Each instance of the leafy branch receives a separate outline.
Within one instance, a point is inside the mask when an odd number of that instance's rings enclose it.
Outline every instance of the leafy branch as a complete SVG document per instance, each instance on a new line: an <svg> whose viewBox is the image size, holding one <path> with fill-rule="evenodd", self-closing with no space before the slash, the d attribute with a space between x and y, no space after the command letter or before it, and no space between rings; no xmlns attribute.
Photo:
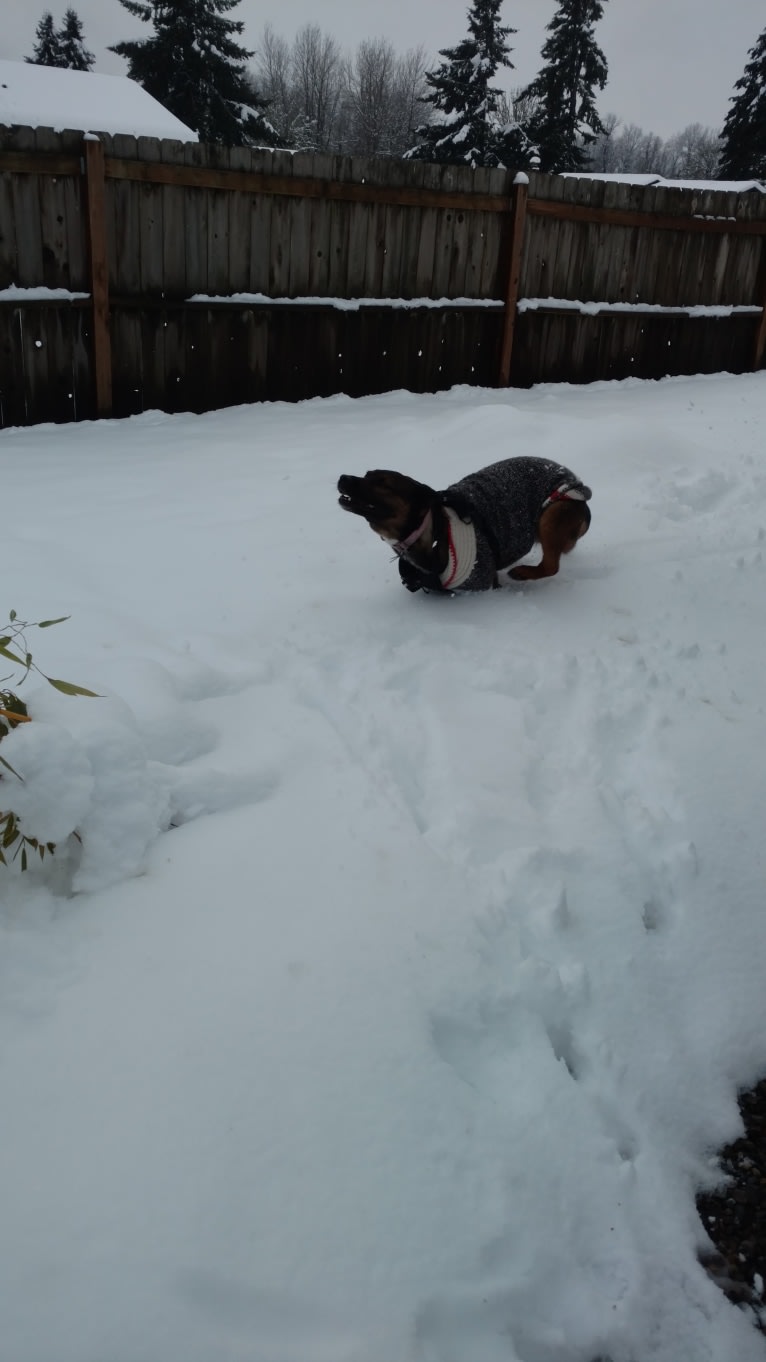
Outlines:
<svg viewBox="0 0 766 1362"><path fill-rule="evenodd" d="M69 616L35 622L19 621L16 611L9 612L9 621L4 634L0 636L0 656L23 668L23 675L14 681L16 685L22 685L32 671L38 672L52 687L65 694L97 697L97 693L69 682L47 676L33 660L32 654L29 650L25 631L31 628L48 628L68 620ZM13 673L0 678L0 684L12 679ZM19 648L19 652L12 651L11 644L15 648Z"/></svg>
<svg viewBox="0 0 766 1362"><path fill-rule="evenodd" d="M8 623L0 636L0 656L24 671L20 678L13 672L0 678L0 687L12 679L16 686L21 686L33 670L57 690L72 697L78 695L97 698L97 693L69 682L48 676L34 661L27 640L26 631L32 628L44 629L66 621L69 616L35 622L19 620L16 611L10 611ZM0 808L0 865L7 866L6 852L14 848L12 861L20 857L21 871L28 868L28 850L37 853L43 862L46 853L51 854L55 851L55 843L42 841L22 831L16 814L12 811L3 812ZM0 689L0 741L17 727L31 721L25 702L11 689ZM4 757L0 756L0 765L23 783L23 777ZM0 770L0 782L4 776Z"/></svg>

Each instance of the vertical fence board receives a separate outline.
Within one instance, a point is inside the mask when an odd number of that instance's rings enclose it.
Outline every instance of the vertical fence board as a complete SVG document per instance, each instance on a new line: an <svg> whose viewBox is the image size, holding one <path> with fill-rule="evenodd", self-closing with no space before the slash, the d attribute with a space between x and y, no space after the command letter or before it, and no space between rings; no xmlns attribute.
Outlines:
<svg viewBox="0 0 766 1362"><path fill-rule="evenodd" d="M96 411L99 416L108 417L112 411L112 364L109 310L110 306L104 147L100 141L85 139L84 144L88 230L88 249L92 320L93 354L93 372Z"/></svg>
<svg viewBox="0 0 766 1362"><path fill-rule="evenodd" d="M164 251L163 247L164 225L164 186L146 183L140 186L140 273L142 294L149 298L161 298L164 290ZM151 161L160 159L160 143L158 138L141 137L136 140L140 160Z"/></svg>
<svg viewBox="0 0 766 1362"><path fill-rule="evenodd" d="M162 294L166 297L177 299L186 296L187 273L186 260L185 193L181 186L165 185L162 189L163 230L162 234L163 262ZM184 165L184 144L178 141L164 140L160 143L162 163L172 165Z"/></svg>
<svg viewBox="0 0 766 1362"><path fill-rule="evenodd" d="M291 248L290 237L291 215L291 198L277 195L273 199L271 229L271 247L268 294L273 297L290 296L290 268ZM284 152L274 152L272 160L272 169L274 174L284 177L291 177L293 173L293 160L291 154Z"/></svg>
<svg viewBox="0 0 766 1362"><path fill-rule="evenodd" d="M13 214L16 225L16 278L12 281L20 287L33 287L41 282L43 275L42 236L40 219L38 177L27 174L11 174ZM14 129L13 150L31 153L35 149L36 136L35 131L27 128Z"/></svg>
<svg viewBox="0 0 766 1362"><path fill-rule="evenodd" d="M308 248L307 277L307 293L311 296L332 296L331 277L333 266L331 255L331 237L332 223L330 202L325 199L318 198L310 201L310 224ZM313 159L313 174L320 178L330 180L334 179L336 159L334 156L316 153Z"/></svg>
<svg viewBox="0 0 766 1362"><path fill-rule="evenodd" d="M18 274L16 217L14 211L13 178L9 172L0 171L0 289L4 289L16 283Z"/></svg>
<svg viewBox="0 0 766 1362"><path fill-rule="evenodd" d="M185 245L185 293L187 297L209 293L208 263L208 218L209 196L208 191L185 188L183 192L184 204L183 214ZM201 167L205 162L205 148L193 143L184 145L184 164L191 168Z"/></svg>
<svg viewBox="0 0 766 1362"><path fill-rule="evenodd" d="M436 297L436 242L438 221L440 214L438 209L424 208L421 214L421 225L418 246L414 297ZM428 164L423 164L423 189L439 189L441 180L440 167Z"/></svg>
<svg viewBox="0 0 766 1362"><path fill-rule="evenodd" d="M354 205L334 201L326 205L329 233L328 256L327 293L330 297L353 297L349 279L350 235ZM349 181L353 178L353 165L351 157L334 157L333 178L342 183Z"/></svg>
<svg viewBox="0 0 766 1362"><path fill-rule="evenodd" d="M6 304L0 304L0 426L5 427L27 424L28 410L21 331L23 323L21 309L10 307Z"/></svg>

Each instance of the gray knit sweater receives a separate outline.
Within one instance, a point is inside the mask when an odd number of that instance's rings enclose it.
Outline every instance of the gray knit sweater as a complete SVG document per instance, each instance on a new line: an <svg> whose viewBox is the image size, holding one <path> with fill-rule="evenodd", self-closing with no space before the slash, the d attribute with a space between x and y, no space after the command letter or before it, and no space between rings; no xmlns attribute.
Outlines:
<svg viewBox="0 0 766 1362"><path fill-rule="evenodd" d="M582 500L590 500L591 492L569 468L557 463L536 457L517 457L500 461L469 475L447 488L442 500L463 514L470 515L476 527L476 562L469 576L460 586L460 591L478 591L493 588L497 569L507 568L528 553L536 541L538 520L546 499L556 490L564 487L574 489Z"/></svg>

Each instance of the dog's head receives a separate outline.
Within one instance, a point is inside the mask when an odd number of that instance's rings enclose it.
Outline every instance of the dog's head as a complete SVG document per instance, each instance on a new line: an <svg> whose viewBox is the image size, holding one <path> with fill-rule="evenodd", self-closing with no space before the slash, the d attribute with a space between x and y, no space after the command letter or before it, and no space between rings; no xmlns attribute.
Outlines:
<svg viewBox="0 0 766 1362"><path fill-rule="evenodd" d="M390 543L397 543L404 540L426 514L434 498L433 489L407 476L391 470L371 470L362 477L343 475L338 479L339 504L345 510L365 518L375 533Z"/></svg>

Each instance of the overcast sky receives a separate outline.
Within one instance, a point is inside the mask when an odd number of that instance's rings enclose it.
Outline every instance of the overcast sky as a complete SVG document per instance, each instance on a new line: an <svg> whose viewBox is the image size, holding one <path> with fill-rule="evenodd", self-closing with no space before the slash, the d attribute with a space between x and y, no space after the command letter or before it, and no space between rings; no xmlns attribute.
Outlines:
<svg viewBox="0 0 766 1362"><path fill-rule="evenodd" d="M605 0L605 16L596 33L609 65L610 80L598 108L666 137L692 122L721 127L735 80L742 74L748 53L766 23L764 0ZM364 37L387 36L400 51L423 43L430 58L465 35L468 0L244 0L228 16L245 22L244 42L255 48L266 21L289 39L305 21L317 23L350 50ZM151 31L113 0L5 0L1 0L0 57L18 60L31 52L37 20L47 7L59 22L69 2L82 17L87 45L96 53L96 70L112 74L125 73L125 63L106 51L107 44ZM519 30L512 42L515 71L509 75L508 85L524 84L537 73L545 25L555 11L555 0L504 0L503 21Z"/></svg>

